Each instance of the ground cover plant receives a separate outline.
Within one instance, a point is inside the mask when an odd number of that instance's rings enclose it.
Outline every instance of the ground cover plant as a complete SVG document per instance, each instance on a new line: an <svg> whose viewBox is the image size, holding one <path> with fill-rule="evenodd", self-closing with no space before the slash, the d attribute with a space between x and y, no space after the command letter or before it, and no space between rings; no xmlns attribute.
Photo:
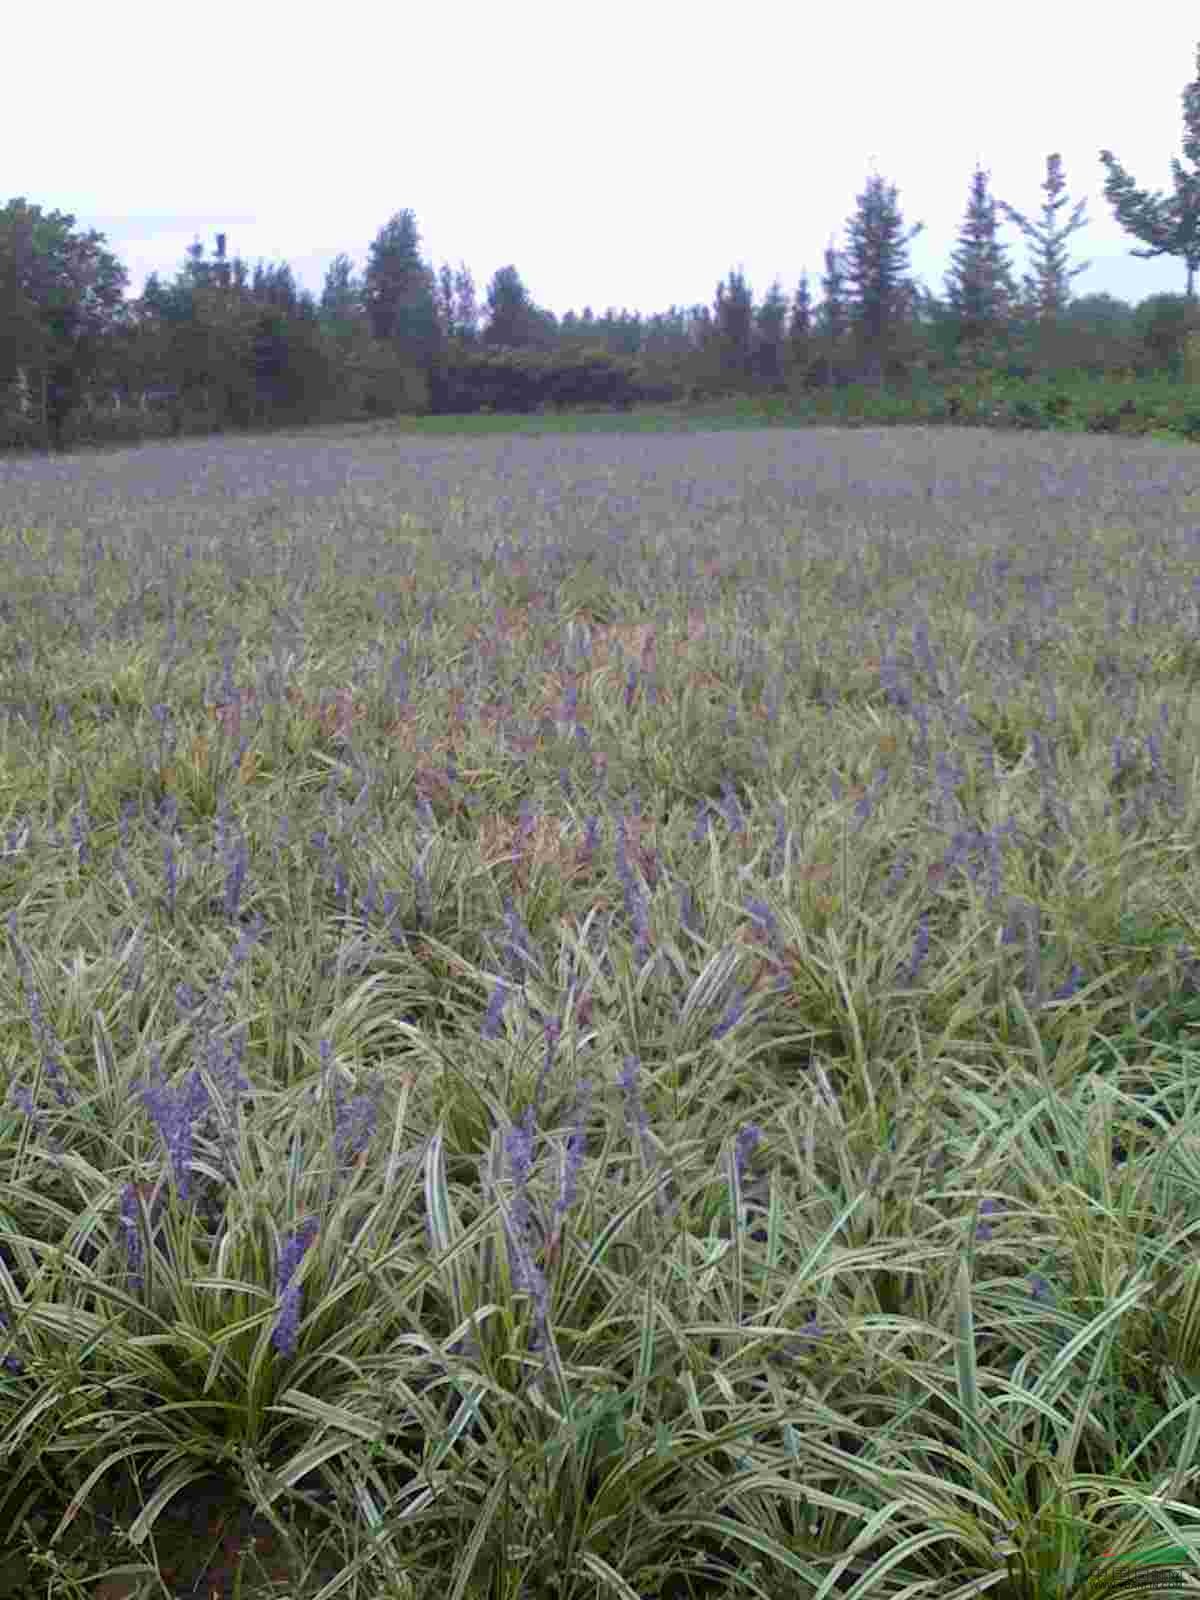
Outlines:
<svg viewBox="0 0 1200 1600"><path fill-rule="evenodd" d="M0 1465L1 1591L14 1594L708 1598L1101 1593L1112 1557L1170 1538L1194 1562L1200 1399L1197 878L1196 684L1200 671L1200 508L1194 452L1160 442L980 429L867 427L429 438L391 428L0 462Z"/></svg>

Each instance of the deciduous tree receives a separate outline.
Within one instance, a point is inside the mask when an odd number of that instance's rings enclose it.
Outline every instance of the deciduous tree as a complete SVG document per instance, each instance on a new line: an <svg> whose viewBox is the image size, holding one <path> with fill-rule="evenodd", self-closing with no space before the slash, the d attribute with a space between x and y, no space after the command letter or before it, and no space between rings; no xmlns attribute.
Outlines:
<svg viewBox="0 0 1200 1600"><path fill-rule="evenodd" d="M510 264L499 269L494 274L486 294L487 325L483 337L486 344L507 348L546 345L551 319L535 305L515 266Z"/></svg>
<svg viewBox="0 0 1200 1600"><path fill-rule="evenodd" d="M20 369L26 372L31 392L39 397L42 420L52 442L60 442L64 423L82 401L88 385L97 370L123 304L123 292L128 280L126 270L106 248L103 233L77 231L75 216L57 211L45 213L19 196L0 210L0 388L12 382Z"/></svg>
<svg viewBox="0 0 1200 1600"><path fill-rule="evenodd" d="M364 301L373 338L396 344L402 359L428 370L438 359L440 336L435 298L435 280L431 269L420 259L420 235L413 211L407 209L395 214L377 235L370 248L365 277Z"/></svg>
<svg viewBox="0 0 1200 1600"><path fill-rule="evenodd" d="M1143 259L1165 254L1182 256L1187 270L1186 299L1194 301L1194 275L1200 264L1200 45L1196 53L1197 78L1185 87L1182 96L1185 131L1183 151L1196 170L1186 174L1177 159L1172 160L1175 194L1170 199L1138 189L1110 151L1102 150L1099 157L1109 171L1104 192L1122 226L1150 248L1129 252Z"/></svg>

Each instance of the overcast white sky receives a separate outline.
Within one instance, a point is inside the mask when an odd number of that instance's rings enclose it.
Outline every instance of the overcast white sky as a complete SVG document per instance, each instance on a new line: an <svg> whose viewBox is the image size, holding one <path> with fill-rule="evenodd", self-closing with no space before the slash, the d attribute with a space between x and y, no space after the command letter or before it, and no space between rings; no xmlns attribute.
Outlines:
<svg viewBox="0 0 1200 1600"><path fill-rule="evenodd" d="M17 195L103 231L139 295L150 270L172 276L192 239L227 232L231 255L290 263L299 282L319 294L327 264L344 250L361 270L377 229L404 206L416 211L425 259L471 267L480 296L497 267L515 263L535 302L555 312L711 303L717 280L741 265L759 301L777 273L789 298L805 268L816 300L827 241L843 247L846 222L872 168L896 188L905 225L926 224L909 250L913 275L941 295L977 158L992 172L991 192L1040 225L1047 154L1061 152L1067 195L1058 226L1085 195L1087 225L1067 241L1071 264L1092 263L1072 284L1075 294L1105 291L1134 302L1187 284L1181 258L1136 259L1104 196L1099 149L1109 147L1141 188L1172 194L1171 157L1184 161L1181 92L1194 75L1200 10L1162 3L1103 27L1091 3L1008 0L983 12L952 0L867 0L832 10L773 0L706 13L680 0L607 0L603 8L552 0L459 0L443 10L410 1L303 13L272 0L178 8L134 0L114 8L64 0L57 6L15 8L4 23L5 81L0 123L6 159L0 203ZM1000 230L1019 278L1028 265L1028 246L1014 224Z"/></svg>

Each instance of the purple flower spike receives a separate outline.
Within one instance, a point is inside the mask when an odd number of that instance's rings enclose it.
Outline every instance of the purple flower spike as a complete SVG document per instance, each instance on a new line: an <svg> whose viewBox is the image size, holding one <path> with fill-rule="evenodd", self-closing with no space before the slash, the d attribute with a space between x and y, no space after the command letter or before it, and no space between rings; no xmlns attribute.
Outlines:
<svg viewBox="0 0 1200 1600"><path fill-rule="evenodd" d="M522 1238L526 1236L530 1218L529 1185L532 1174L534 1150L534 1112L530 1105L519 1123L513 1125L506 1137L505 1143L514 1189L513 1216Z"/></svg>
<svg viewBox="0 0 1200 1600"><path fill-rule="evenodd" d="M735 1167L739 1183L744 1180L746 1167L762 1136L761 1130L756 1124L749 1124L738 1132L735 1144Z"/></svg>
<svg viewBox="0 0 1200 1600"><path fill-rule="evenodd" d="M714 1040L719 1040L731 1031L741 1019L744 1011L746 995L744 989L739 988L735 993L728 1006L720 1023L714 1027L712 1036Z"/></svg>
<svg viewBox="0 0 1200 1600"><path fill-rule="evenodd" d="M487 1039L495 1039L501 1031L501 1020L507 1000L508 986L500 979L494 986L482 1027L482 1036Z"/></svg>
<svg viewBox="0 0 1200 1600"><path fill-rule="evenodd" d="M161 1069L156 1058L152 1081L142 1087L142 1099L167 1149L180 1198L186 1202L189 1194L193 1123L207 1107L208 1095L198 1070L193 1069L185 1085L177 1091L172 1091L161 1081Z"/></svg>
<svg viewBox="0 0 1200 1600"><path fill-rule="evenodd" d="M930 937L928 916L922 916L919 922L911 956L906 968L906 979L909 984L913 984L928 954Z"/></svg>
<svg viewBox="0 0 1200 1600"><path fill-rule="evenodd" d="M141 1268L142 1262L142 1251L138 1228L138 1203L137 1192L134 1185L130 1184L123 1191L120 1207L120 1220L126 1236L126 1247L128 1267L135 1287L140 1289L143 1279Z"/></svg>
<svg viewBox="0 0 1200 1600"><path fill-rule="evenodd" d="M299 1266L317 1234L320 1226L315 1218L309 1218L289 1235L280 1252L277 1272L276 1293L282 1300L281 1308L272 1337L272 1342L279 1353L285 1356L293 1355L297 1344L301 1296L301 1285L292 1281Z"/></svg>
<svg viewBox="0 0 1200 1600"><path fill-rule="evenodd" d="M586 1151L586 1127L591 1095L591 1083L585 1079L578 1090L575 1120L562 1173L559 1193L554 1210L554 1220L555 1226L564 1217L574 1203L577 1192L578 1176Z"/></svg>

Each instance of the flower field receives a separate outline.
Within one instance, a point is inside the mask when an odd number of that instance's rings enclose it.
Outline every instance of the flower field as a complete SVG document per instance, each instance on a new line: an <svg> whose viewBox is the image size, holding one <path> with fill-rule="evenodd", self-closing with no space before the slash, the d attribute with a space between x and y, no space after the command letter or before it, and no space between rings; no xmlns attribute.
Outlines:
<svg viewBox="0 0 1200 1600"><path fill-rule="evenodd" d="M1194 447L1144 440L919 427L606 431L441 437L378 427L0 463L0 1593L21 1596L275 1595L449 1600L1051 1596L1099 1585L1103 1555L1164 1538L1200 1550L1200 1136L1200 870L1200 468Z"/></svg>

